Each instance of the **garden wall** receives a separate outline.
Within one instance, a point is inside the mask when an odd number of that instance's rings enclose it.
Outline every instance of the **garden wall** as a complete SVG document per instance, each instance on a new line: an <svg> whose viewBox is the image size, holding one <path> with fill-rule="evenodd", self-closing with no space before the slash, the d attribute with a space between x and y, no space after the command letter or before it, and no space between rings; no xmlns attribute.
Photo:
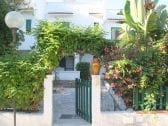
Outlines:
<svg viewBox="0 0 168 126"><path fill-rule="evenodd" d="M43 112L33 113L31 113L17 112L16 116L17 120L17 126L52 126L53 122L53 90L53 82L54 76L53 74L51 75L47 75L45 79L44 80L44 108ZM13 124L13 113L11 112L4 112L0 111L0 126L12 126Z"/></svg>
<svg viewBox="0 0 168 126"><path fill-rule="evenodd" d="M100 86L101 84L100 76L98 75L92 75L92 126L166 126L168 123L168 112L158 112L154 114L149 114L125 111L111 112L101 112L100 108L101 98L101 90Z"/></svg>

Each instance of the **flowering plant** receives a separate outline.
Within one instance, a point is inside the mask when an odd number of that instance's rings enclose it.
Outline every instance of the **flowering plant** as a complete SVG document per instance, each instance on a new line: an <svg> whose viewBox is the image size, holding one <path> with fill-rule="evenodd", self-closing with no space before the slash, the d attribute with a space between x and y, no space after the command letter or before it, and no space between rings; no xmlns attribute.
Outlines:
<svg viewBox="0 0 168 126"><path fill-rule="evenodd" d="M116 47L117 46L109 46L104 49L104 55L101 56L102 60L104 64L105 72L105 80L109 82L110 85L113 89L116 95L117 95L123 98L127 106L132 106L133 88L138 85L138 78L142 71L142 68L130 60L125 58L123 54L124 50L124 49Z"/></svg>
<svg viewBox="0 0 168 126"><path fill-rule="evenodd" d="M136 81L138 77L142 70L142 68L136 65L132 62L130 60L124 59L122 60L112 61L107 65L106 66L105 80L107 80L112 88L113 88L116 95L123 97L124 100L126 105L129 106L133 105L132 104L132 92L134 87L138 85Z"/></svg>

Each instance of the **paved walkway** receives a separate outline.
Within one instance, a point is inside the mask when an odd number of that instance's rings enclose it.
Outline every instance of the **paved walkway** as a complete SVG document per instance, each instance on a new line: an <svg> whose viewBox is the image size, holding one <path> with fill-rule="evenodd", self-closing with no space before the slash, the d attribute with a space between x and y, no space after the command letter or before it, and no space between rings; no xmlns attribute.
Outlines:
<svg viewBox="0 0 168 126"><path fill-rule="evenodd" d="M54 126L92 126L84 120L79 117L75 115L75 88L61 88L61 87L57 89L56 93L54 93Z"/></svg>

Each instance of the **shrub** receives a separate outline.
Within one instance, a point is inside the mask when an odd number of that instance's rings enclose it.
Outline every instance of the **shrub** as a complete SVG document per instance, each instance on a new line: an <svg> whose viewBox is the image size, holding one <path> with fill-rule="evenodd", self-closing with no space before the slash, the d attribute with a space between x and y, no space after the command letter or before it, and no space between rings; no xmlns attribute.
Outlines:
<svg viewBox="0 0 168 126"><path fill-rule="evenodd" d="M90 78L90 63L88 62L79 62L76 66L76 68L79 72L80 70L80 78L86 80Z"/></svg>
<svg viewBox="0 0 168 126"><path fill-rule="evenodd" d="M132 97L133 92L133 88L138 85L137 83L137 79L139 75L141 72L141 67L139 67L131 61L127 59L122 59L124 60L111 61L106 67L105 79L109 82L111 86L114 90L116 95L121 96L124 98L125 102L128 107L132 106L132 101L133 95Z"/></svg>
<svg viewBox="0 0 168 126"><path fill-rule="evenodd" d="M0 66L0 102L0 108L2 109L11 108L12 106L13 99L15 99L16 103L16 108L19 110L34 111L38 109L39 102L42 100L43 96L43 80L45 76L45 70L43 66L37 62L32 62L32 58L23 57L19 57L3 56L5 57L1 57Z"/></svg>

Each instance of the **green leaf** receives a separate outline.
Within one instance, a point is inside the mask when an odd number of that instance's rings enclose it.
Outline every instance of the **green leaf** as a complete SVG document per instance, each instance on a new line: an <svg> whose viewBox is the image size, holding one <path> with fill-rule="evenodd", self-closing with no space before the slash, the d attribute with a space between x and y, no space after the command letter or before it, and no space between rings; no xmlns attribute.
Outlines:
<svg viewBox="0 0 168 126"><path fill-rule="evenodd" d="M131 15L130 2L130 0L127 0L124 8L124 14L127 24L136 29L136 25Z"/></svg>
<svg viewBox="0 0 168 126"><path fill-rule="evenodd" d="M157 14L154 12L152 11L151 10L147 16L147 19L145 21L145 26L144 35L145 37L151 32L156 30L157 28L157 22L156 24L157 18Z"/></svg>

